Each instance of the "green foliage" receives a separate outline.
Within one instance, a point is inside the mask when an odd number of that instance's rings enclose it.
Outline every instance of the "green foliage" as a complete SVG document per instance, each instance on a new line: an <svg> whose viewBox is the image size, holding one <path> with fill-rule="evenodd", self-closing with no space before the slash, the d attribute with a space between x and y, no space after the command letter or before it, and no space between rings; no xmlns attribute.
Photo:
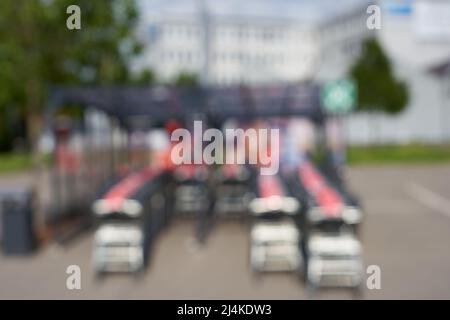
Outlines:
<svg viewBox="0 0 450 320"><path fill-rule="evenodd" d="M0 174L21 171L26 170L31 168L31 157L29 154L21 153L11 153L9 154L0 154Z"/></svg>
<svg viewBox="0 0 450 320"><path fill-rule="evenodd" d="M134 84L143 85L152 85L156 83L156 77L155 73L151 70L149 69L145 69L147 70L144 70L138 75L136 77L133 81Z"/></svg>
<svg viewBox="0 0 450 320"><path fill-rule="evenodd" d="M395 79L390 62L377 40L373 38L366 40L363 46L363 53L350 70L350 76L358 83L359 101L358 110L381 111L393 114L399 113L407 106L409 98L408 86L403 82Z"/></svg>
<svg viewBox="0 0 450 320"><path fill-rule="evenodd" d="M141 51L141 46L136 40L134 31L138 16L134 0L1 0L0 5L0 115L3 119L8 109L19 109L22 117L26 117L30 142L39 134L39 120L50 85L68 85L72 84L91 85L122 84L132 80L128 65L130 59ZM69 30L66 26L66 21L69 16L66 12L68 5L78 5L81 10L81 30ZM7 137L6 126L0 125L0 136Z"/></svg>
<svg viewBox="0 0 450 320"><path fill-rule="evenodd" d="M5 174L19 172L33 169L32 168L32 158L31 154L23 152L15 152L11 153L0 153L0 174ZM44 154L43 157L43 163L50 164L53 158L50 154Z"/></svg>
<svg viewBox="0 0 450 320"><path fill-rule="evenodd" d="M185 72L181 72L175 79L173 84L178 87L190 87L190 88L199 86L199 80L197 75Z"/></svg>
<svg viewBox="0 0 450 320"><path fill-rule="evenodd" d="M351 146L348 148L347 157L350 165L373 164L371 165L390 164L406 164L429 163L446 163L450 162L450 145L407 144L409 145L390 145L368 146Z"/></svg>

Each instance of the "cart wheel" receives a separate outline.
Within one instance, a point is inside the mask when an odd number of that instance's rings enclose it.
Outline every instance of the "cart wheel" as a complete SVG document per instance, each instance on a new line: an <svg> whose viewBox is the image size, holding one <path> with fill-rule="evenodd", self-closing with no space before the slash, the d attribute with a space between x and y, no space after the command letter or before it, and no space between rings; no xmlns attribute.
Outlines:
<svg viewBox="0 0 450 320"><path fill-rule="evenodd" d="M308 256L307 258L306 254L302 254L303 261L302 266L303 273L302 274L302 279L305 285L307 285L309 281L308 278L309 265L308 264Z"/></svg>
<svg viewBox="0 0 450 320"><path fill-rule="evenodd" d="M255 264L252 258L251 252L251 248L250 246L249 259L249 265L251 273L251 277L253 281L258 282L260 281L262 274L262 267L260 263Z"/></svg>
<svg viewBox="0 0 450 320"><path fill-rule="evenodd" d="M318 293L319 289L317 285L307 280L306 285L306 291L308 299L312 299L313 300L318 299Z"/></svg>
<svg viewBox="0 0 450 320"><path fill-rule="evenodd" d="M360 230L361 228L359 224L355 224L357 225L353 225L351 228L352 233L357 237L359 237L361 235Z"/></svg>
<svg viewBox="0 0 450 320"><path fill-rule="evenodd" d="M305 271L303 266L299 266L295 271L295 275L296 277L300 282L304 283L306 279Z"/></svg>

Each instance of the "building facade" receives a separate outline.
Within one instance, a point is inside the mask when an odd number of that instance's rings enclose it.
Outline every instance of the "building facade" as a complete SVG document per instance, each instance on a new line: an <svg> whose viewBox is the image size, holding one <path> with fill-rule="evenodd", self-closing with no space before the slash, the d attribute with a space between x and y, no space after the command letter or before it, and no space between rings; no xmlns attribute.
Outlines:
<svg viewBox="0 0 450 320"><path fill-rule="evenodd" d="M365 26L366 6L359 5L341 13L315 20L280 16L277 12L258 15L239 11L238 6L224 12L216 7L213 2L200 3L192 2L192 6L186 10L171 10L166 6L160 10L149 10L144 13L139 32L140 38L146 45L144 54L138 64L139 68L151 67L162 81L169 81L182 72L197 74L208 84L220 85L286 83L319 79L337 78L346 72L347 68L359 53L362 40L369 34Z"/></svg>
<svg viewBox="0 0 450 320"><path fill-rule="evenodd" d="M433 143L447 143L450 139L450 77L450 73L437 76L433 70L450 61L450 35L448 27L450 15L450 2L445 0L430 1L424 0L386 0L378 2L382 10L382 28L375 33L390 59L396 76L407 83L409 90L409 104L402 113L396 115L357 113L351 115L347 120L346 130L349 143L356 144L405 144L414 142ZM443 19L438 18L444 16L449 18Z"/></svg>

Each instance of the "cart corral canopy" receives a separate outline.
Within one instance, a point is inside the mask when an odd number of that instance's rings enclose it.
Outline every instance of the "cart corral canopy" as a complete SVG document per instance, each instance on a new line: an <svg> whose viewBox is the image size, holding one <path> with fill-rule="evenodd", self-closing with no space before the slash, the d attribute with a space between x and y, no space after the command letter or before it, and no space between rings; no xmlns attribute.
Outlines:
<svg viewBox="0 0 450 320"><path fill-rule="evenodd" d="M223 88L178 88L162 86L152 87L57 87L52 89L47 107L47 113L51 118L59 108L69 105L76 105L83 108L96 108L116 117L123 123L127 124L134 117L148 117L155 121L164 121L170 119L189 119L195 115L202 114L214 122L219 122L229 118L238 118L247 119L264 117L293 116L307 117L316 122L322 122L323 114L319 99L319 86L312 84L248 87L243 86Z"/></svg>

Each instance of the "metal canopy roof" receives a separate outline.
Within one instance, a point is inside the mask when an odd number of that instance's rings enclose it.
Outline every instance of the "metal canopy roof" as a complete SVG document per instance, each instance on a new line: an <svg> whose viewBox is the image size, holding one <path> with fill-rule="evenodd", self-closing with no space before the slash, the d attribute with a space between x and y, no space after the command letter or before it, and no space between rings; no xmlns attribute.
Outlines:
<svg viewBox="0 0 450 320"><path fill-rule="evenodd" d="M266 117L289 116L298 116L307 117L316 122L320 122L323 118L323 112L319 105L319 87L311 84L298 85L247 87L218 88L212 89L190 88L156 87L61 87L52 89L48 105L47 112L50 117L61 107L67 105L77 105L81 107L94 107L118 118L123 124L134 117L148 117L156 121L164 121L172 118L179 119L188 119L196 114L202 114L212 121L219 122L229 118L237 118L246 119Z"/></svg>

